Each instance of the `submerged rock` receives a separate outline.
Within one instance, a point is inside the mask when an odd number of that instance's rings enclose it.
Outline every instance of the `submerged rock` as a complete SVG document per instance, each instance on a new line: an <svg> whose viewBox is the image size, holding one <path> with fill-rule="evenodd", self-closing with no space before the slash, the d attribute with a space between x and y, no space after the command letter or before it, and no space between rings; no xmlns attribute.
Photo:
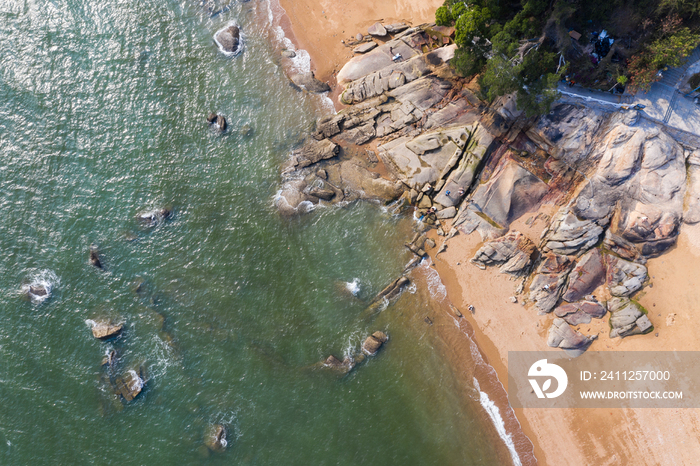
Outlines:
<svg viewBox="0 0 700 466"><path fill-rule="evenodd" d="M89 252L89 260L90 264L97 268L101 269L102 265L99 259L99 252L96 246L91 246Z"/></svg>
<svg viewBox="0 0 700 466"><path fill-rule="evenodd" d="M362 350L366 355L370 356L375 355L382 346L388 339L387 335L381 331L377 331L373 333L373 334L366 338L362 345Z"/></svg>
<svg viewBox="0 0 700 466"><path fill-rule="evenodd" d="M171 210L167 208L160 208L146 211L139 213L136 217L144 226L151 227L155 226L160 223L168 219L171 215Z"/></svg>
<svg viewBox="0 0 700 466"><path fill-rule="evenodd" d="M228 429L226 425L222 424L215 424L210 427L205 435L205 445L211 450L215 452L223 452L227 448L228 444L227 435L228 437Z"/></svg>
<svg viewBox="0 0 700 466"><path fill-rule="evenodd" d="M333 355L330 355L327 359L323 361L322 366L326 368L330 369L342 375L347 373L351 371L355 365L354 361L348 357L345 357L342 361Z"/></svg>
<svg viewBox="0 0 700 466"><path fill-rule="evenodd" d="M139 372L132 370L127 371L124 375L115 379L114 386L116 394L122 396L127 401L131 401L139 395L143 389L144 383L142 375L143 370L139 367Z"/></svg>

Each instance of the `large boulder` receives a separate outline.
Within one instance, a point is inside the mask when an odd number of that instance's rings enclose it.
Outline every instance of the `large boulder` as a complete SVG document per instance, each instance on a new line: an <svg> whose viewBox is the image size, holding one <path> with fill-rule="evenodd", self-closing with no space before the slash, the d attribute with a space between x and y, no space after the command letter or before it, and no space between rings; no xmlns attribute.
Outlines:
<svg viewBox="0 0 700 466"><path fill-rule="evenodd" d="M94 337L101 340L106 340L118 336L122 331L123 327L123 323L114 323L109 320L104 320L102 321L88 321L91 325L91 330Z"/></svg>
<svg viewBox="0 0 700 466"><path fill-rule="evenodd" d="M472 199L472 203L482 212L495 222L504 227L508 227L512 221L534 209L548 190L547 184L513 160L505 157L487 183L479 185Z"/></svg>
<svg viewBox="0 0 700 466"><path fill-rule="evenodd" d="M610 338L620 337L622 338L627 336L652 332L653 328L652 324L640 305L627 298L622 298L616 297L607 302L608 309L611 313L610 322Z"/></svg>
<svg viewBox="0 0 700 466"><path fill-rule="evenodd" d="M478 250L471 262L482 269L488 266L501 264L500 272L517 275L526 270L531 264L533 255L536 250L534 243L521 233L517 231L511 231L505 236L488 242Z"/></svg>
<svg viewBox="0 0 700 466"><path fill-rule="evenodd" d="M570 274L567 288L562 297L562 299L568 302L573 302L578 301L595 290L600 285L604 283L606 274L606 269L600 249L595 248L590 251L580 258L576 265Z"/></svg>
<svg viewBox="0 0 700 466"><path fill-rule="evenodd" d="M565 255L581 254L595 245L603 234L603 228L591 220L585 220L578 218L575 214L564 208L558 212L548 229L544 232L543 250Z"/></svg>
<svg viewBox="0 0 700 466"><path fill-rule="evenodd" d="M236 53L239 51L240 43L240 31L238 27L234 25L232 25L217 32L215 36L215 40L224 51L230 53Z"/></svg>
<svg viewBox="0 0 700 466"><path fill-rule="evenodd" d="M131 401L139 395L144 387L143 370L140 368L138 372L134 369L127 371L123 376L115 378L114 387L116 394L122 396L127 401Z"/></svg>
<svg viewBox="0 0 700 466"><path fill-rule="evenodd" d="M318 141L312 138L307 138L302 147L292 152L292 156L295 160L295 164L297 168L302 168L317 163L322 160L326 160L334 157L338 155L340 151L340 147L328 139Z"/></svg>
<svg viewBox="0 0 700 466"><path fill-rule="evenodd" d="M558 317L562 318L571 325L578 325L582 323L590 323L592 318L601 318L606 314L607 310L603 305L596 301L587 300L574 303L569 303L559 306L554 310L554 314Z"/></svg>
<svg viewBox="0 0 700 466"><path fill-rule="evenodd" d="M382 346L388 339L387 335L381 331L377 331L365 339L362 345L362 350L367 356L375 355Z"/></svg>
<svg viewBox="0 0 700 466"><path fill-rule="evenodd" d="M331 90L329 85L317 79L313 72L303 72L299 73L296 73L291 76L291 81L298 87L311 93L323 93L328 92Z"/></svg>
<svg viewBox="0 0 700 466"><path fill-rule="evenodd" d="M564 256L549 253L544 255L543 260L540 264L529 287L530 291L529 297L540 313L548 313L552 311L558 302L566 282L567 277L571 268L571 262Z"/></svg>
<svg viewBox="0 0 700 466"><path fill-rule="evenodd" d="M607 270L606 281L612 295L620 297L629 297L642 287L647 278L647 268L643 265L612 256L606 255Z"/></svg>
<svg viewBox="0 0 700 466"><path fill-rule="evenodd" d="M222 452L228 447L228 429L226 425L222 424L211 425L205 434L205 445L211 450L215 452Z"/></svg>
<svg viewBox="0 0 700 466"><path fill-rule="evenodd" d="M385 27L379 22L376 23L369 27L368 32L370 35L378 37L383 37L387 35L387 31Z"/></svg>
<svg viewBox="0 0 700 466"><path fill-rule="evenodd" d="M589 347L593 340L591 337L587 337L575 330L561 318L554 318L548 334L548 338L547 342L548 346L562 349L567 351L570 356L575 357L583 353Z"/></svg>

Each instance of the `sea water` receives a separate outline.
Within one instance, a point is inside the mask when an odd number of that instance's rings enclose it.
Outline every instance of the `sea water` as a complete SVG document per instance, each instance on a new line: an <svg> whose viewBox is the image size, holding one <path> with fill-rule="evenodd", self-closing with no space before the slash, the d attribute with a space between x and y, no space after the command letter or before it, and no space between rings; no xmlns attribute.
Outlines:
<svg viewBox="0 0 700 466"><path fill-rule="evenodd" d="M479 402L479 390L459 383L431 343L429 329L416 314L431 303L427 286L412 289L372 321L359 318L371 298L400 274L411 255L401 244L413 233L413 222L366 202L318 209L297 219L281 219L274 207L281 165L328 102L290 87L279 52L285 43L268 0L239 3L108 0L5 0L0 3L0 400L0 464L250 464L271 465L448 464L499 465L511 457ZM390 335L386 347L342 378L314 366L329 355L353 356L366 336L377 329ZM143 392L130 404L115 399L100 362L112 350L118 351L113 376L144 368ZM226 57L213 42L213 34L231 22L240 25L245 37L242 52ZM120 338L105 342L94 339L87 323L101 319L125 323ZM227 451L215 454L202 445L207 431L216 422L228 424ZM147 227L136 220L139 212L165 207L173 211L169 218ZM26 286L34 282L48 287L51 296L44 300L25 299ZM225 114L230 127L223 135L206 124L209 112ZM102 270L89 265L89 247L99 247ZM308 66L308 54L300 50L295 66Z"/></svg>

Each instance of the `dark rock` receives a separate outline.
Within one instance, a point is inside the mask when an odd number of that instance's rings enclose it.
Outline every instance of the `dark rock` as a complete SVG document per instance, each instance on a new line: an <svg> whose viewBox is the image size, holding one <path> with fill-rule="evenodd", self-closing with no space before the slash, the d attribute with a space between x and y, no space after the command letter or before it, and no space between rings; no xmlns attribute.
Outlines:
<svg viewBox="0 0 700 466"><path fill-rule="evenodd" d="M316 79L313 72L305 72L303 73L298 73L291 76L291 79L294 84L300 88L312 93L321 93L328 92L331 90L329 85Z"/></svg>
<svg viewBox="0 0 700 466"><path fill-rule="evenodd" d="M578 301L593 291L605 281L606 269L600 250L596 248L583 255L570 274L568 286L562 298L568 302L573 302Z"/></svg>
<svg viewBox="0 0 700 466"><path fill-rule="evenodd" d="M89 253L89 258L90 264L96 267L101 269L102 265L99 259L98 249L94 246L90 248Z"/></svg>
<svg viewBox="0 0 700 466"><path fill-rule="evenodd" d="M218 115L216 119L216 124L221 131L225 131L227 127L227 122L224 116L220 115Z"/></svg>
<svg viewBox="0 0 700 466"><path fill-rule="evenodd" d="M131 401L139 395L143 389L144 383L142 376L142 369L139 369L139 373L132 369L128 371L121 377L116 378L114 385L115 391L118 395L122 396L126 401Z"/></svg>
<svg viewBox="0 0 700 466"><path fill-rule="evenodd" d="M330 369L342 375L347 373L351 371L355 365L354 361L347 357L342 360L342 361L331 354L327 359L323 361L322 366L326 368Z"/></svg>
<svg viewBox="0 0 700 466"><path fill-rule="evenodd" d="M28 289L28 295L37 297L41 298L45 297L49 295L49 291L48 290L45 286L41 285L30 285Z"/></svg>
<svg viewBox="0 0 700 466"><path fill-rule="evenodd" d="M227 448L228 444L227 438L228 434L228 429L226 425L222 424L216 424L211 426L205 436L205 445L211 450L217 452L222 452Z"/></svg>
<svg viewBox="0 0 700 466"><path fill-rule="evenodd" d="M117 351L114 349L112 349L107 352L103 358L101 365L111 370L115 368L117 363L118 355Z"/></svg>
<svg viewBox="0 0 700 466"><path fill-rule="evenodd" d="M207 121L211 124L215 123L218 115L216 113L212 112L212 114L211 112L207 118Z"/></svg>
<svg viewBox="0 0 700 466"><path fill-rule="evenodd" d="M389 338L384 333L380 331L376 331L363 342L362 346L362 350L366 355L371 356L376 354L381 347Z"/></svg>
<svg viewBox="0 0 700 466"><path fill-rule="evenodd" d="M91 330L94 337L98 339L104 340L112 338L118 336L121 332L123 328L123 323L116 324L110 321L93 321Z"/></svg>
<svg viewBox="0 0 700 466"><path fill-rule="evenodd" d="M230 53L234 53L238 52L240 43L240 31L238 27L234 25L220 31L215 35L215 39L220 45L223 50Z"/></svg>

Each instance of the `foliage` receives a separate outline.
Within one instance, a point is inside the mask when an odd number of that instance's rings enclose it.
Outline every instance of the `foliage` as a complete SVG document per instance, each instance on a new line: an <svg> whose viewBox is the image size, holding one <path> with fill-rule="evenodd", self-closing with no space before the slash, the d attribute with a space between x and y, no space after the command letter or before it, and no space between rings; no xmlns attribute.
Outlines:
<svg viewBox="0 0 700 466"><path fill-rule="evenodd" d="M620 75L619 77L618 75L616 82L621 85L624 86L626 85L628 81L628 77L624 75Z"/></svg>
<svg viewBox="0 0 700 466"><path fill-rule="evenodd" d="M659 38L643 51L632 57L628 67L632 84L646 91L650 88L652 83L660 79L659 70L668 67L680 67L686 58L700 42L700 35L692 32L687 28L681 28L673 34Z"/></svg>
<svg viewBox="0 0 700 466"><path fill-rule="evenodd" d="M658 7L658 12L662 14L664 13L671 12L678 14L685 17L692 17L700 12L700 2L697 0L660 0Z"/></svg>

